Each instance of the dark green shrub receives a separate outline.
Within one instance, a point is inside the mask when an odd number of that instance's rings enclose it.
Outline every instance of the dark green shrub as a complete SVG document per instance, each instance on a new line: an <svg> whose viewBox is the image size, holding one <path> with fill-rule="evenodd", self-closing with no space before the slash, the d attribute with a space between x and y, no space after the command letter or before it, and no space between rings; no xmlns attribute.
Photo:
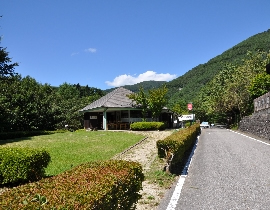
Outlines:
<svg viewBox="0 0 270 210"><path fill-rule="evenodd" d="M135 131L139 131L156 130L164 130L165 128L165 124L162 122L135 122L130 125L130 129Z"/></svg>
<svg viewBox="0 0 270 210"><path fill-rule="evenodd" d="M196 140L198 135L200 134L200 125L197 123L185 129L181 130L180 130L174 133L162 140L158 140L157 142L158 154L159 158L165 158L169 161L170 158L170 167L173 168L173 167L182 163L185 153L192 147Z"/></svg>
<svg viewBox="0 0 270 210"><path fill-rule="evenodd" d="M56 176L40 180L40 181L23 185L3 193L4 198L1 204L4 209L111 209L131 209L138 200L140 196L138 192L142 189L142 182L144 178L141 165L138 163L119 160L110 160L108 161L102 161L86 163L72 169Z"/></svg>
<svg viewBox="0 0 270 210"><path fill-rule="evenodd" d="M8 148L4 147L0 149L0 184L22 183L41 179L45 173L45 169L50 161L50 157L49 153L44 150L40 150L27 148Z"/></svg>

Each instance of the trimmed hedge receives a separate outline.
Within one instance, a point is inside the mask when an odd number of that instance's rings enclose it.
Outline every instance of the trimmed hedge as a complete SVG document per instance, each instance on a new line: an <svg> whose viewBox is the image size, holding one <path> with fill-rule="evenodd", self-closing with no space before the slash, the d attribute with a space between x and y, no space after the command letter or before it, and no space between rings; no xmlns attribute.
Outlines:
<svg viewBox="0 0 270 210"><path fill-rule="evenodd" d="M14 184L21 183L38 180L45 176L45 169L50 161L50 156L48 152L44 150L40 150L27 148L12 148L4 147L0 149L0 184Z"/></svg>
<svg viewBox="0 0 270 210"><path fill-rule="evenodd" d="M0 204L5 209L88 209L129 209L133 208L140 197L139 192L142 188L142 182L144 178L141 165L139 163L120 160L111 160L107 161L103 161L91 162L80 165L70 170L56 176L40 180L41 181L20 186L9 191L4 192L2 196L5 197Z"/></svg>
<svg viewBox="0 0 270 210"><path fill-rule="evenodd" d="M183 162L183 159L186 151L188 151L193 146L196 141L197 137L200 133L200 124L196 123L185 129L181 130L178 131L174 133L162 140L158 140L157 142L158 154L159 158L164 158L169 159L173 156L173 157L170 163L170 171L173 171L177 165L178 165Z"/></svg>
<svg viewBox="0 0 270 210"><path fill-rule="evenodd" d="M139 131L156 130L164 130L165 128L165 124L162 122L135 122L130 125L130 129L135 131Z"/></svg>
<svg viewBox="0 0 270 210"><path fill-rule="evenodd" d="M26 137L42 135L47 135L56 133L60 133L67 132L66 130L58 130L56 131L22 131L6 132L1 132L0 135L0 140L3 140L12 139Z"/></svg>

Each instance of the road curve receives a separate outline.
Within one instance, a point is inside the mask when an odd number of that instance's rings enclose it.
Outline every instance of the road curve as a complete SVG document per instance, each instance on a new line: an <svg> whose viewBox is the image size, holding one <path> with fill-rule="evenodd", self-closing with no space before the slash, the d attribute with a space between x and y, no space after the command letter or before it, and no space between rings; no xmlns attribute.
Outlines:
<svg viewBox="0 0 270 210"><path fill-rule="evenodd" d="M185 179L180 196L174 209L194 210L205 209L209 210L212 209L244 209L261 210L266 209L270 209L270 144L266 144L256 141L244 136L225 129L213 128L215 129L203 129L197 145L196 151L192 159L188 174ZM169 197L166 197L167 202L162 202L158 209L166 209L166 203L169 203Z"/></svg>

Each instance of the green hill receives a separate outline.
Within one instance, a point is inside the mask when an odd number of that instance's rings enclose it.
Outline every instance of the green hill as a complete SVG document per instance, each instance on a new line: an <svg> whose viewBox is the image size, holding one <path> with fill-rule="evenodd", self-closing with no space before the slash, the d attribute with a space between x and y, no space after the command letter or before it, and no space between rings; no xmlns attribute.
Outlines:
<svg viewBox="0 0 270 210"><path fill-rule="evenodd" d="M248 51L256 51L260 50L265 51L269 51L270 47L270 29L264 32L259 33L243 41L236 45L219 55L211 59L205 64L201 64L193 68L183 75L167 83L167 85L169 92L171 103L175 102L181 98L183 100L187 102L193 101L193 100L199 92L201 88L213 78L222 68L226 63L239 63L246 55Z"/></svg>
<svg viewBox="0 0 270 210"><path fill-rule="evenodd" d="M127 85L123 86L123 87L136 93L139 92L139 88L142 87L144 88L144 91L148 92L148 90L153 89L159 88L160 87L164 84L168 82L165 81L145 81L132 85ZM108 93L112 91L117 88L110 88L112 89L107 89L103 91L106 93Z"/></svg>
<svg viewBox="0 0 270 210"><path fill-rule="evenodd" d="M169 82L161 81L146 81L133 85L126 85L122 87L130 90L134 92L138 92L141 85L147 93L148 89L157 88L166 83L169 90L168 92L170 100L170 104L173 104L179 101L179 99L185 102L192 102L199 92L201 88L211 81L216 74L223 69L224 65L228 63L240 63L244 57L246 57L248 51L252 51L252 52L260 50L263 51L270 51L270 28L266 31L252 36L213 58L208 61L207 63L201 64L195 67L188 71L183 75ZM104 90L105 93L111 92L114 88Z"/></svg>

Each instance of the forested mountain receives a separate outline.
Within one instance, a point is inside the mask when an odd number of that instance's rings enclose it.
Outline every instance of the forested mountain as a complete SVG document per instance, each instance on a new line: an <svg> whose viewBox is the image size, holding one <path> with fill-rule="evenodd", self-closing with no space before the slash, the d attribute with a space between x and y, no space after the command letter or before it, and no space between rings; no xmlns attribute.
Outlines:
<svg viewBox="0 0 270 210"><path fill-rule="evenodd" d="M132 85L126 85L122 87L130 90L134 92L138 92L141 85L144 89L147 93L149 89L158 88L164 84L167 86L170 100L170 104L178 103L180 99L184 103L192 102L196 97L201 89L209 82L221 71L223 70L226 64L240 64L246 56L248 51L255 52L259 50L264 52L269 51L270 47L270 29L264 32L259 33L243 41L222 53L211 59L207 63L201 64L195 67L188 71L183 75L169 82L161 81L146 81L142 82ZM114 88L104 90L105 93L111 92Z"/></svg>
<svg viewBox="0 0 270 210"><path fill-rule="evenodd" d="M249 115L252 111L252 100L264 93L270 91L270 75L265 74L265 66L270 63L270 30L253 36L236 45L230 49L208 61L207 63L198 65L183 75L169 82L161 81L146 81L133 85L122 86L136 93L138 93L141 86L147 92L152 89L156 89L165 84L168 90L170 100L168 106L176 112L182 114L187 111L186 106L187 102L193 102L194 106L193 113L195 113L197 119L204 120L224 122L231 121L236 124L242 116ZM68 125L75 129L82 128L82 117L78 110L116 88L103 90L78 84L70 84L64 83L58 87L53 87L47 84L41 84L29 76L23 78L13 70L18 64L12 62L7 53L6 48L0 47L0 132L10 131L47 130L61 129Z"/></svg>
<svg viewBox="0 0 270 210"><path fill-rule="evenodd" d="M224 68L206 85L199 91L198 95L194 101L195 108L197 117L201 119L217 122L223 122L237 126L238 122L245 116L252 114L254 109L253 102L254 99L270 91L270 75L266 73L266 67L270 62L270 51L258 51L254 52L248 52L243 60L240 64L236 64L230 63L224 66Z"/></svg>
<svg viewBox="0 0 270 210"><path fill-rule="evenodd" d="M123 86L123 87L136 93L139 92L139 88L142 87L143 87L144 91L148 92L148 90L153 89L155 89L161 87L164 83L165 85L166 81L145 81L132 85L127 85ZM112 89L107 89L103 91L106 93L108 93L112 91L117 88L110 88Z"/></svg>
<svg viewBox="0 0 270 210"><path fill-rule="evenodd" d="M269 51L270 47L270 29L266 31L255 35L243 41L236 45L219 55L209 60L207 63L198 65L183 75L167 83L167 86L169 90L170 99L170 103L176 103L180 99L186 102L193 101L198 94L201 88L205 86L208 82L212 80L214 76L220 72L224 67L227 63L233 64L233 63L237 64L241 63L243 58L247 55L247 51L251 51L254 52L259 50L262 51Z"/></svg>

